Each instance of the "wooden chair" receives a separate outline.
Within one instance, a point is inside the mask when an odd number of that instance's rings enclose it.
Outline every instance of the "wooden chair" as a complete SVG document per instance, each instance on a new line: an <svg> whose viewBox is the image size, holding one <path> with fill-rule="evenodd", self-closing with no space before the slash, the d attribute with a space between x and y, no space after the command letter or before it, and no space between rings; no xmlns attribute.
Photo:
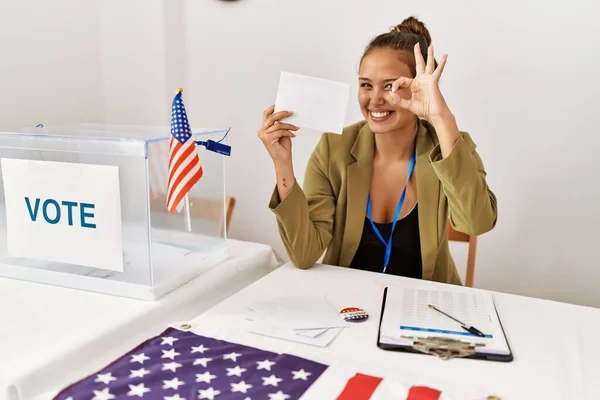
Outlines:
<svg viewBox="0 0 600 400"><path fill-rule="evenodd" d="M190 197L189 201L191 205L191 217L196 218L219 221L217 229L219 234L223 233L224 226L229 231L230 224L236 201L235 197L227 196L225 199L225 220L223 220L223 213L222 202L217 200L199 199ZM166 199L164 195L152 199L151 202L157 209L166 211L165 203Z"/></svg>
<svg viewBox="0 0 600 400"><path fill-rule="evenodd" d="M473 287L474 281L475 260L476 256L477 240L477 236L473 236L454 230L448 222L448 240L451 241L461 242L465 242L469 244L467 261L467 265L465 282L465 286L469 287Z"/></svg>
<svg viewBox="0 0 600 400"><path fill-rule="evenodd" d="M219 222L218 227L218 232L222 234L224 227L229 230L231 220L236 201L235 197L227 196L225 199L225 221L223 221L223 215L222 202L217 200L198 199L190 198L190 204L194 204L191 208L191 217L204 219L215 220Z"/></svg>

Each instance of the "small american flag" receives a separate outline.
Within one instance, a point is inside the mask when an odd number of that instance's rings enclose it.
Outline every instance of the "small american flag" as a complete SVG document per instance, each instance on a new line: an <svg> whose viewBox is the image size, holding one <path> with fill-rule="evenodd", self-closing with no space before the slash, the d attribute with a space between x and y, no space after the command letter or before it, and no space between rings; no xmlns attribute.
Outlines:
<svg viewBox="0 0 600 400"><path fill-rule="evenodd" d="M288 354L280 354L238 344L198 335L189 331L169 328L160 335L150 339L103 369L63 390L53 399L63 400L159 399L164 400L198 399L283 400L299 399L302 395L326 369L326 365Z"/></svg>
<svg viewBox="0 0 600 400"><path fill-rule="evenodd" d="M194 185L199 181L203 174L203 170L200 161L193 139L182 97L182 90L180 89L173 100L171 118L171 134L169 146L168 180L167 189L167 210L172 213L176 210L181 211L181 201Z"/></svg>

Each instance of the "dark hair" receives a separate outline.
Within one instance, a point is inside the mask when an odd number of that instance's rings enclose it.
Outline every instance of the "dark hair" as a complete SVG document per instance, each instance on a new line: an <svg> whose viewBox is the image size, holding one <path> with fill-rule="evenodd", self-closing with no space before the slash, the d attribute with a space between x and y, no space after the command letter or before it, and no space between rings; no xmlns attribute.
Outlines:
<svg viewBox="0 0 600 400"><path fill-rule="evenodd" d="M428 46L432 43L430 34L425 25L415 17L412 16L407 18L398 25L390 28L390 31L379 35L373 39L367 46L361 58L361 62L372 50L383 48L388 48L399 51L400 55L409 67L414 77L416 74L416 62L414 56L414 47L418 41L425 62L427 62L427 52ZM434 61L437 68L437 62Z"/></svg>

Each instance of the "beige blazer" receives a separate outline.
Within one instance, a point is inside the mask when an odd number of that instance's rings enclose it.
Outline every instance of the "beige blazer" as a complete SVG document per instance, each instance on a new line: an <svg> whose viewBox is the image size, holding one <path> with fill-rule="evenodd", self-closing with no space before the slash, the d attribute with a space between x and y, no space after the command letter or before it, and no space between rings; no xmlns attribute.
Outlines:
<svg viewBox="0 0 600 400"><path fill-rule="evenodd" d="M343 134L324 133L308 161L303 187L296 182L284 201L280 202L276 186L272 195L269 206L276 216L279 231L289 257L293 264L300 268L310 268L326 252L323 263L346 267L350 265L360 242L363 230L375 148L374 135L364 120L344 129ZM443 160L435 129L428 122L420 120L416 143L416 162L414 171L418 194L420 236L424 279L462 285L449 249L447 235L447 222L456 230L471 235L480 235L494 228L497 218L497 199L486 183L486 173L473 141L467 133L462 132L450 155Z"/></svg>

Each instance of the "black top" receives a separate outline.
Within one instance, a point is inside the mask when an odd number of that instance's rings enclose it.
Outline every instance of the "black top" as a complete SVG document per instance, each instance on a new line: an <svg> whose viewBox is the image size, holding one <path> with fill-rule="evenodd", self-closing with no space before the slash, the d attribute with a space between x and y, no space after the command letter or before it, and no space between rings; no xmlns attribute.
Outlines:
<svg viewBox="0 0 600 400"><path fill-rule="evenodd" d="M392 241L392 248L386 274L397 275L414 278L422 279L422 263L417 204L414 209L407 215L401 219L397 220ZM361 240L350 267L353 268L381 273L383 271L386 248L373 229L369 219L365 218ZM379 224L375 223L384 240L389 240L392 223Z"/></svg>

